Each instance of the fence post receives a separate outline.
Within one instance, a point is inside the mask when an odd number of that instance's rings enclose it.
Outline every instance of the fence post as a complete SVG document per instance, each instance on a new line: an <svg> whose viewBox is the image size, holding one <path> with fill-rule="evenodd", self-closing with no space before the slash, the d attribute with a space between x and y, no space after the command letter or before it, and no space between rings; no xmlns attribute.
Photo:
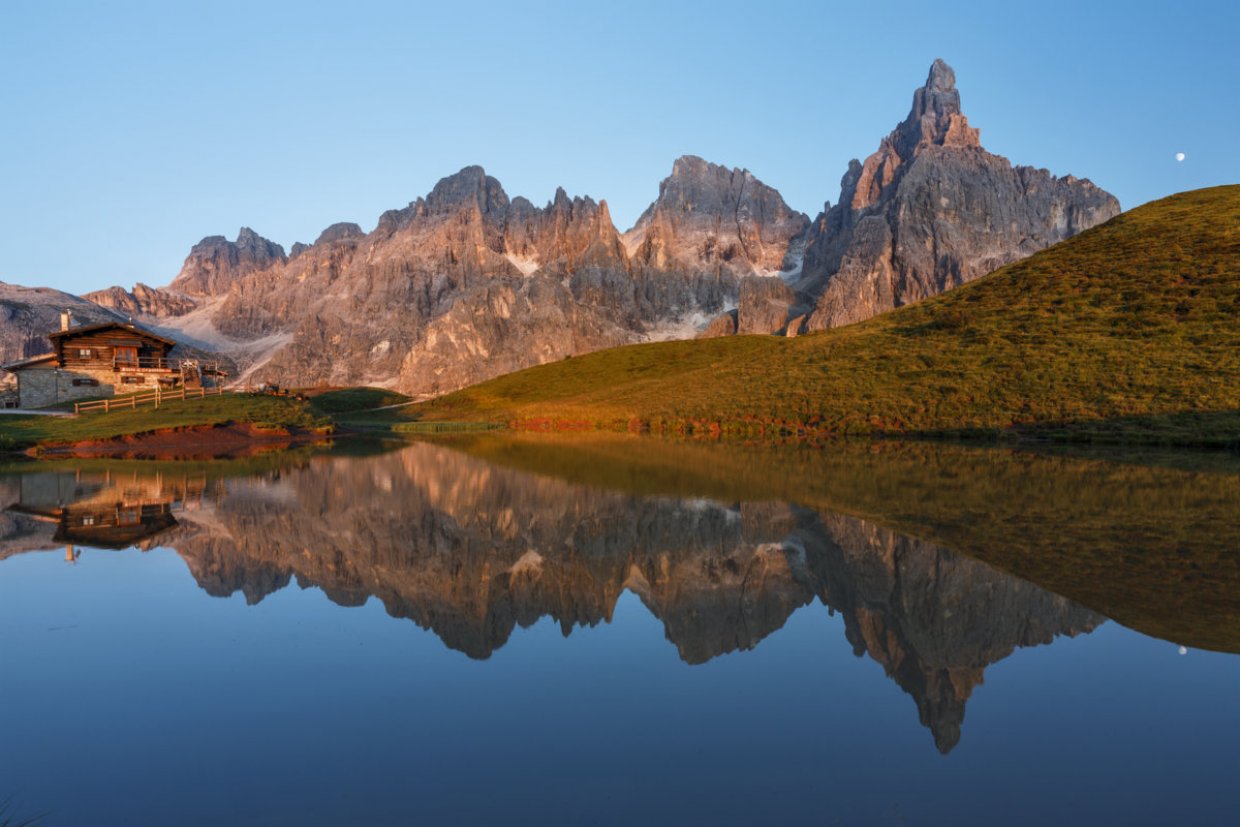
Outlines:
<svg viewBox="0 0 1240 827"><path fill-rule="evenodd" d="M105 413L108 413L110 408L109 401L110 400L106 399L104 401L104 407Z"/></svg>
<svg viewBox="0 0 1240 827"><path fill-rule="evenodd" d="M74 403L74 411L75 415L80 414L80 403Z"/></svg>
<svg viewBox="0 0 1240 827"><path fill-rule="evenodd" d="M160 396L161 392L159 387L157 384L155 391L155 407L157 410L160 406Z"/></svg>

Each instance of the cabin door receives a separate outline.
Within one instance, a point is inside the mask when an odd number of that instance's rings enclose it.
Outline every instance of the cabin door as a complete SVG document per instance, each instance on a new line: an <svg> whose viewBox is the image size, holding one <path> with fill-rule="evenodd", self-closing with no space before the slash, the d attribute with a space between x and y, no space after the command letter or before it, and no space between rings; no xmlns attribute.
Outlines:
<svg viewBox="0 0 1240 827"><path fill-rule="evenodd" d="M137 347L133 347L117 346L114 352L115 361L119 364L137 365L138 361Z"/></svg>

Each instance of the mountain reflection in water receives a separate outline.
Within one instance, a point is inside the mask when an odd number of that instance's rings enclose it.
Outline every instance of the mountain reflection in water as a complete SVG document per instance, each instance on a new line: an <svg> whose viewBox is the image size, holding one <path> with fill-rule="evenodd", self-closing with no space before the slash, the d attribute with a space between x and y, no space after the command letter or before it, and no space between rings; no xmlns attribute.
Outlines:
<svg viewBox="0 0 1240 827"><path fill-rule="evenodd" d="M409 619L470 658L487 659L516 629L550 616L567 636L575 626L610 621L621 593L629 589L663 624L667 638L690 665L754 646L783 626L793 612L817 599L842 616L855 655L871 657L911 697L941 752L957 744L967 700L989 666L1020 648L1090 631L1105 619L1080 605L980 562L860 518L781 502L746 502L624 492L498 464L440 444L411 444L386 453L361 458L326 455L295 465L232 478L171 470L152 472L132 463L101 470L29 470L0 478L0 495L8 508L0 525L0 557L58 546L172 548L182 557L200 587L215 597L241 593L251 605L292 583L320 588L337 605L358 606L376 597L392 617Z"/></svg>

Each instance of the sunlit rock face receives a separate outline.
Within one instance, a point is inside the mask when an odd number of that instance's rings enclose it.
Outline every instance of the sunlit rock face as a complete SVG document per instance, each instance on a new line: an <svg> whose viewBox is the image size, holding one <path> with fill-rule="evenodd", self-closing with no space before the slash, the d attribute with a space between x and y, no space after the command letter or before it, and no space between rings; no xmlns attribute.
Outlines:
<svg viewBox="0 0 1240 827"><path fill-rule="evenodd" d="M667 639L686 663L699 664L723 654L751 649L782 627L793 612L818 600L842 615L845 634L857 653L871 656L915 700L921 720L945 753L958 742L967 700L987 666L1024 647L1091 630L1102 618L1071 602L977 562L860 519L779 503L734 503L625 494L507 468L436 445L418 444L367 458L320 457L270 474L212 482L178 479L170 471L151 478L53 473L0 483L6 511L0 526L0 557L80 538L115 510L140 504L145 531L132 520L116 529L142 547L169 546L182 556L199 585L213 596L241 594L252 604L287 586L316 587L341 606L358 606L377 598L391 615L433 631L446 645L473 658L489 658L517 630L549 617L568 635L576 628L610 621L621 593L631 591L663 623Z"/></svg>
<svg viewBox="0 0 1240 827"><path fill-rule="evenodd" d="M382 216L374 233L326 232L312 246L301 245L287 265L241 276L209 313L212 327L238 342L273 338L271 351L251 358L264 361L254 373L288 383L384 384L415 395L432 395L526 367L621 344L692 333L713 313L737 300L737 279L781 263L791 237L801 233L808 222L750 174L689 158L679 160L638 227L622 238L614 226L606 203L557 190L552 201L540 208L521 196L510 199L500 183L479 167L468 167L440 181L427 196Z"/></svg>
<svg viewBox="0 0 1240 827"><path fill-rule="evenodd" d="M606 202L558 190L542 208L522 197L509 198L500 182L475 165L439 181L429 194L383 214L370 234L349 221L330 226L312 244L296 243L287 257L281 247L244 227L235 241L213 235L196 244L169 288L115 287L89 294L91 302L164 330L194 346L231 355L246 381L274 381L284 385L363 384L390 386L414 395L434 395L519 369L622 344L666 338L692 338L715 314L737 306L739 280L748 277L774 278L795 256L809 221L750 173L687 156L676 161L657 198L630 232L622 236L613 223Z"/></svg>
<svg viewBox="0 0 1240 827"><path fill-rule="evenodd" d="M978 132L962 113L953 70L941 60L934 61L925 85L915 92L911 112L864 162L852 161L841 182L840 201L817 216L808 232L802 279L797 286L809 310L807 329L816 330L852 323L956 287L1116 216L1121 209L1116 199L1087 180L1055 176L1045 170L1015 165L982 149Z"/></svg>
<svg viewBox="0 0 1240 827"><path fill-rule="evenodd" d="M688 308L714 313L724 306L737 304L739 280L753 276L771 277L796 265L795 250L809 223L806 216L789 208L777 191L755 178L748 170L727 168L687 155L675 161L671 175L660 183L659 195L624 238L636 270L641 274L647 298L657 306Z"/></svg>
<svg viewBox="0 0 1240 827"><path fill-rule="evenodd" d="M129 291L116 286L99 291L84 294L82 298L104 308L112 310L128 318L136 318L140 316L173 317L183 315L192 311L197 305L191 297L162 288L153 288L139 282Z"/></svg>
<svg viewBox="0 0 1240 827"><path fill-rule="evenodd" d="M241 227L236 241L229 241L223 236L206 237L193 247L180 272L169 285L169 291L197 297L211 297L225 293L237 280L251 273L262 271L285 263L287 259L282 246L260 236L248 227Z"/></svg>

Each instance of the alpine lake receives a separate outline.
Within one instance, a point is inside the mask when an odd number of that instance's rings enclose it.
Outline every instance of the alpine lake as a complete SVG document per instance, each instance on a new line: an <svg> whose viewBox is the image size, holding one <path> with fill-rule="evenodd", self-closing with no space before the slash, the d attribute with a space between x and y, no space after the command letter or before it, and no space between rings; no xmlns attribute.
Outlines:
<svg viewBox="0 0 1240 827"><path fill-rule="evenodd" d="M222 461L74 460L8 463L0 471L0 780L1 819L43 816L40 825L260 825L423 824L1234 825L1240 814L1240 456L1223 453L1128 452L869 442L809 447L662 440L654 437L485 433L391 442L352 439Z"/></svg>

